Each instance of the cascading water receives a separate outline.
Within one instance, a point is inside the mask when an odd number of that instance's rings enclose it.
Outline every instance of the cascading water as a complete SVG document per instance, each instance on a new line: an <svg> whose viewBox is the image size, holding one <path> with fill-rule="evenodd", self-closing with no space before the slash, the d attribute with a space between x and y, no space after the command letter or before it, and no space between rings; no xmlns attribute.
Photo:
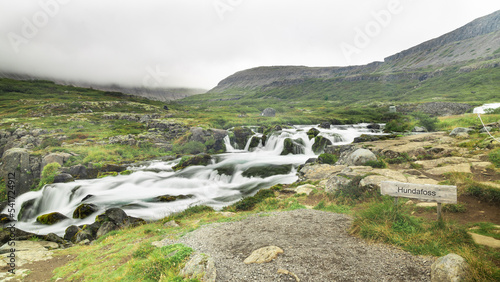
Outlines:
<svg viewBox="0 0 500 282"><path fill-rule="evenodd" d="M133 174L87 180L80 180L73 182L47 185L40 191L26 193L16 198L15 209L18 214L23 205L30 206L22 211L22 217L18 217L17 228L38 234L55 233L62 236L66 228L71 225L91 224L97 215L112 207L119 207L131 216L152 220L163 218L174 212L181 211L193 205L207 205L218 209L254 194L260 189L269 187L276 184L289 184L297 180L296 168L314 155L312 148L315 139L309 140L307 132L313 126L296 126L291 129L284 129L269 136L264 146L261 141L258 146L249 150L250 139L243 150L234 149L227 136L226 141L227 153L216 155L212 164L205 166L193 166L174 172L172 168L179 160L166 162L154 161L145 166L129 167ZM339 126L328 129L320 129L320 135L328 139L335 144L347 144L362 134L377 134L366 128L367 123L353 126ZM37 223L36 216L56 211L70 218L50 226ZM73 212L81 203L92 203L100 209L85 219L72 219ZM297 141L303 146L301 154L281 155L286 137ZM268 176L249 175L249 169L260 167L267 169L273 167L287 168L285 174L282 169L279 174ZM156 202L155 198L163 195L187 195L188 197L171 202ZM257 138L263 134L255 134Z"/></svg>

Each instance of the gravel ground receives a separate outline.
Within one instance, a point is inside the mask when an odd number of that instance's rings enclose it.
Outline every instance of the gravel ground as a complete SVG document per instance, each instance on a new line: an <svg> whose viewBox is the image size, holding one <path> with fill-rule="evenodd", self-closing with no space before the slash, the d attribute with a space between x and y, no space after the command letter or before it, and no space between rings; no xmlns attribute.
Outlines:
<svg viewBox="0 0 500 282"><path fill-rule="evenodd" d="M215 262L218 281L297 281L290 275L276 273L279 269L284 269L294 274L302 281L430 281L430 267L434 258L415 256L390 246L379 244L370 244L360 239L350 236L346 231L351 223L351 218L345 215L304 209L294 211L259 214L237 222L211 224L198 229L175 241L167 240L161 242L165 244L182 243L198 251L212 256ZM270 263L245 265L243 261L255 250L270 245L278 246L285 251Z"/></svg>

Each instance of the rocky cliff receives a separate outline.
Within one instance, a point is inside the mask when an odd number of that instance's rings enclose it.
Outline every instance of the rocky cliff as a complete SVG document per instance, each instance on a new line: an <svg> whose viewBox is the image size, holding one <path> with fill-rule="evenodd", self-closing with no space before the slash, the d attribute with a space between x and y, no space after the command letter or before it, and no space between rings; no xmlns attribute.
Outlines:
<svg viewBox="0 0 500 282"><path fill-rule="evenodd" d="M367 65L343 67L324 67L282 66L258 67L238 72L224 79L208 93L221 93L233 90L267 90L284 86L299 85L310 79L326 80L328 79L350 81L370 80L375 81L392 81L405 78L416 79L421 81L440 73L443 68L460 64L466 69L472 64L484 67L498 67L498 62L493 64L485 63L500 57L500 11L478 19L456 30L386 58L383 62L374 62Z"/></svg>

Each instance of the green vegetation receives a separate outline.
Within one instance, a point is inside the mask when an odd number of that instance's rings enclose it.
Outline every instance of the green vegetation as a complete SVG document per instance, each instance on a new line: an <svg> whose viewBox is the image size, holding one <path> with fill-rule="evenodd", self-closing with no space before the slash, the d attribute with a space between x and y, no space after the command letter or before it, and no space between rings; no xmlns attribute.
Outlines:
<svg viewBox="0 0 500 282"><path fill-rule="evenodd" d="M318 155L318 162L325 164L329 164L333 165L338 161L338 157L336 155L325 153Z"/></svg>
<svg viewBox="0 0 500 282"><path fill-rule="evenodd" d="M48 184L53 183L55 175L56 175L58 171L61 166L59 163L53 163L47 164L43 169L42 173L41 174L41 178L37 189L41 189L44 185Z"/></svg>
<svg viewBox="0 0 500 282"><path fill-rule="evenodd" d="M495 166L500 168L500 149L496 149L496 150L490 152L489 155L489 159Z"/></svg>
<svg viewBox="0 0 500 282"><path fill-rule="evenodd" d="M262 189L257 192L254 196L244 198L232 205L225 207L224 210L233 212L240 211L247 211L251 210L259 203L270 197L274 197L275 195L274 191L271 189Z"/></svg>

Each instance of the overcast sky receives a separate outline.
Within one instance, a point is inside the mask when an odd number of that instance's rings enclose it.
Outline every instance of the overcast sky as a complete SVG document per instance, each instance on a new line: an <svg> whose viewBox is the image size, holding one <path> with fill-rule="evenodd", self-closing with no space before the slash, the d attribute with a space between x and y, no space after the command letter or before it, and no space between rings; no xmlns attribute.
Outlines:
<svg viewBox="0 0 500 282"><path fill-rule="evenodd" d="M307 0L136 0L0 0L0 72L13 72L71 80L81 80L96 83L115 83L131 86L212 88L221 80L238 71L259 66L281 65L342 66L380 61L386 57L453 30L475 19L500 9L500 0Z"/></svg>

